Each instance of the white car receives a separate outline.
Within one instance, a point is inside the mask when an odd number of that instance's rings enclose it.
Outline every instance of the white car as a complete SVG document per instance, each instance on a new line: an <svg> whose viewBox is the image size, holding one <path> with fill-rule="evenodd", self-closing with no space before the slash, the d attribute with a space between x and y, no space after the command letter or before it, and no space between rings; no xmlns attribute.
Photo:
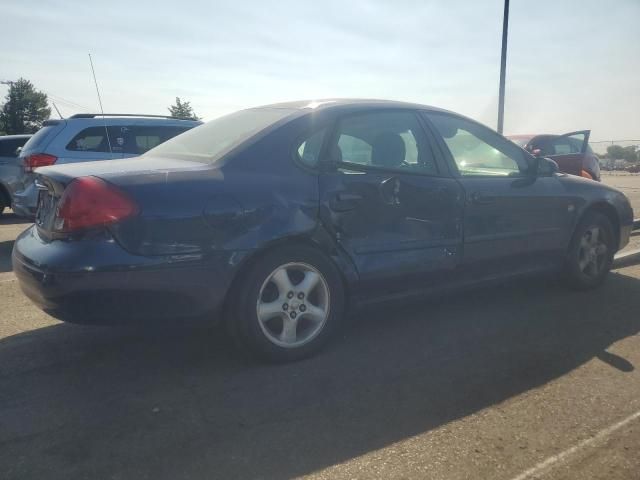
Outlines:
<svg viewBox="0 0 640 480"><path fill-rule="evenodd" d="M128 158L140 155L169 139L201 124L199 121L152 115L106 114L76 114L66 119L46 121L43 126L24 146L20 154L22 169L19 180L20 188L12 193L12 207L15 213L22 216L32 217L36 211L38 195L33 171L39 167L59 164Z"/></svg>

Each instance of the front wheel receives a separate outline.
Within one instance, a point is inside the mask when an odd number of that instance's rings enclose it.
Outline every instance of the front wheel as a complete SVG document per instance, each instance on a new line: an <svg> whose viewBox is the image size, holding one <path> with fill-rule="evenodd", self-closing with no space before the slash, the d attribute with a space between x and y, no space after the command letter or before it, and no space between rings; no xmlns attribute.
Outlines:
<svg viewBox="0 0 640 480"><path fill-rule="evenodd" d="M333 263L317 250L307 247L291 246L269 252L257 261L241 280L237 292L232 292L229 325L230 332L243 348L264 359L272 361L292 361L312 355L326 343L342 322L345 298L341 276Z"/></svg>
<svg viewBox="0 0 640 480"><path fill-rule="evenodd" d="M596 287L604 281L611 268L615 251L613 227L609 219L602 214L593 212L586 215L584 219L580 222L574 233L568 253L565 268L565 275L571 287L579 289L587 289Z"/></svg>

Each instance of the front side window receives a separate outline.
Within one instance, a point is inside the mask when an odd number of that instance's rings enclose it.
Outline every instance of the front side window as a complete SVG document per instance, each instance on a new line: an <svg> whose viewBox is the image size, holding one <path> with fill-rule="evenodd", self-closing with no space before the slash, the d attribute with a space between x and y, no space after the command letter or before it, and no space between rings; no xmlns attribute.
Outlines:
<svg viewBox="0 0 640 480"><path fill-rule="evenodd" d="M433 155L417 117L412 112L377 112L366 114L350 116L340 120L337 131L337 145L333 152L334 162L376 168L436 175L437 171Z"/></svg>
<svg viewBox="0 0 640 480"><path fill-rule="evenodd" d="M541 136L532 140L528 149L531 153L537 151L539 155L546 156L578 154L582 152L583 145L586 139L584 132L579 132L573 135L553 136Z"/></svg>
<svg viewBox="0 0 640 480"><path fill-rule="evenodd" d="M442 137L452 157L461 176L521 176L527 171L527 162L524 151L514 144L487 128L481 125L463 118L440 113L424 113Z"/></svg>
<svg viewBox="0 0 640 480"><path fill-rule="evenodd" d="M582 152L583 144L585 140L585 133L578 133L574 135L562 136L551 140L551 151L548 155L556 155L579 154Z"/></svg>

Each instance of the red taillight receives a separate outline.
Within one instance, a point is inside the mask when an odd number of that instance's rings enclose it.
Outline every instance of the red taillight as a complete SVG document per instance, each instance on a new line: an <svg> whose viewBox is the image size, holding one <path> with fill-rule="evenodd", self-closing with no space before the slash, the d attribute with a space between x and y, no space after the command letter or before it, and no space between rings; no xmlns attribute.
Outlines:
<svg viewBox="0 0 640 480"><path fill-rule="evenodd" d="M55 226L56 230L66 232L85 228L94 227L115 223L136 214L138 210L137 205L124 193L117 188L96 177L81 177L72 181L65 190L59 204Z"/></svg>
<svg viewBox="0 0 640 480"><path fill-rule="evenodd" d="M593 180L593 176L588 172L585 170L581 170L581 176L588 179Z"/></svg>
<svg viewBox="0 0 640 480"><path fill-rule="evenodd" d="M31 172L35 169L39 167L54 165L57 160L57 157L52 155L47 154L37 153L28 156L24 158L24 167L27 172Z"/></svg>

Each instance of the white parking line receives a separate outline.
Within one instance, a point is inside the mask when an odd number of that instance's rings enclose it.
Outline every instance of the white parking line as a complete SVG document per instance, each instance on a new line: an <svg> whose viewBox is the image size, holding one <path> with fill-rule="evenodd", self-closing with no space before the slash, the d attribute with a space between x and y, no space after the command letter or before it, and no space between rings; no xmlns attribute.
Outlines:
<svg viewBox="0 0 640 480"><path fill-rule="evenodd" d="M535 475L539 475L550 469L563 460L582 449L589 447L603 440L608 436L635 420L640 418L640 410L619 422L609 427L602 430L592 437L583 441L568 449L541 462L512 479L513 480L525 480L530 478Z"/></svg>

